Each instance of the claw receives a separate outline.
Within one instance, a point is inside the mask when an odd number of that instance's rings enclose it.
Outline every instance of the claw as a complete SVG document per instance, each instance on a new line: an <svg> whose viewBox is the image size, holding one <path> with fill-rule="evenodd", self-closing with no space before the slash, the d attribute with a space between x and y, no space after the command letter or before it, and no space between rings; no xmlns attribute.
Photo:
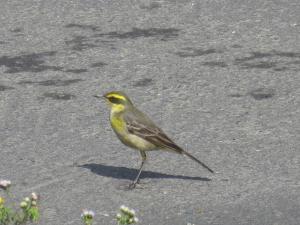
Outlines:
<svg viewBox="0 0 300 225"><path fill-rule="evenodd" d="M134 182L129 185L129 189L135 189L136 187L136 182Z"/></svg>

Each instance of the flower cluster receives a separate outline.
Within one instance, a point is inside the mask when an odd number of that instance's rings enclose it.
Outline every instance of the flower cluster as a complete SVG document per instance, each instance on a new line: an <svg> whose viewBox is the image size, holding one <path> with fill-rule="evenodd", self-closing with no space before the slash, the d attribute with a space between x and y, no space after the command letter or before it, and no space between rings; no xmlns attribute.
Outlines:
<svg viewBox="0 0 300 225"><path fill-rule="evenodd" d="M81 217L85 225L91 225L93 221L93 219L95 215L95 213L94 212L90 210L84 209L82 212Z"/></svg>
<svg viewBox="0 0 300 225"><path fill-rule="evenodd" d="M38 220L39 218L39 210L37 206L38 196L36 193L32 193L30 197L26 197L20 204L18 209L15 207L9 207L6 203L5 199L2 197L0 197L0 224L3 225L16 225L27 224L30 220L30 222L34 222ZM7 180L0 180L0 188L3 189L6 196L9 201L7 202L10 203L13 199L13 198L9 190L9 188L11 184L11 182ZM13 206L16 204L12 204Z"/></svg>
<svg viewBox="0 0 300 225"><path fill-rule="evenodd" d="M120 213L118 213L116 217L119 225L124 225L133 224L138 222L138 218L135 215L135 211L133 209L129 209L129 208L123 205L120 208Z"/></svg>
<svg viewBox="0 0 300 225"><path fill-rule="evenodd" d="M2 190L7 190L11 185L11 181L7 180L0 180L0 188L4 189Z"/></svg>
<svg viewBox="0 0 300 225"><path fill-rule="evenodd" d="M39 218L39 210L37 206L38 196L37 194L33 192L30 197L28 197L24 198L22 202L20 204L20 208L22 209L23 213L22 220L25 221L29 220L32 221L37 221Z"/></svg>

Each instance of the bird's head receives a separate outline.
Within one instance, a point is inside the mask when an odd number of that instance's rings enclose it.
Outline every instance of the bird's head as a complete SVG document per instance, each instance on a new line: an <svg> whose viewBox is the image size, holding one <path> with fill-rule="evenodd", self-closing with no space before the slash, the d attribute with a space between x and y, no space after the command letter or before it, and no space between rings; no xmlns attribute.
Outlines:
<svg viewBox="0 0 300 225"><path fill-rule="evenodd" d="M103 96L109 104L109 105L113 111L123 111L125 108L130 107L133 105L131 101L128 96L124 93L120 91L113 91L105 94Z"/></svg>

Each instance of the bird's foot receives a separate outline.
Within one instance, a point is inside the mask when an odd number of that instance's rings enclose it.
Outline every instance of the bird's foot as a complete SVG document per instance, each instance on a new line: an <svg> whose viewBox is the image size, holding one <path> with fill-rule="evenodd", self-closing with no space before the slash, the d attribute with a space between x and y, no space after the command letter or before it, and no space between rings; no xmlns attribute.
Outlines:
<svg viewBox="0 0 300 225"><path fill-rule="evenodd" d="M137 182L132 182L134 183L131 183L128 187L130 190L135 189L137 185Z"/></svg>
<svg viewBox="0 0 300 225"><path fill-rule="evenodd" d="M137 182L132 182L130 185L129 183L128 190L139 189L144 189L145 188L139 181Z"/></svg>

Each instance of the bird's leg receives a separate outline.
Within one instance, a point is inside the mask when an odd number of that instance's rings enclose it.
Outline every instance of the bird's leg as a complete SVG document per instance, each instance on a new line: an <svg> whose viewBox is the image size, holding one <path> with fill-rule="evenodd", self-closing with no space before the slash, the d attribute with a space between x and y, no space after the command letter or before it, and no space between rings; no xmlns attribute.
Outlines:
<svg viewBox="0 0 300 225"><path fill-rule="evenodd" d="M131 188L135 188L136 185L139 181L140 176L144 165L146 161L146 159L147 157L145 152L144 151L140 151L140 152L142 159L141 165L138 173L135 179L130 185L129 187Z"/></svg>

